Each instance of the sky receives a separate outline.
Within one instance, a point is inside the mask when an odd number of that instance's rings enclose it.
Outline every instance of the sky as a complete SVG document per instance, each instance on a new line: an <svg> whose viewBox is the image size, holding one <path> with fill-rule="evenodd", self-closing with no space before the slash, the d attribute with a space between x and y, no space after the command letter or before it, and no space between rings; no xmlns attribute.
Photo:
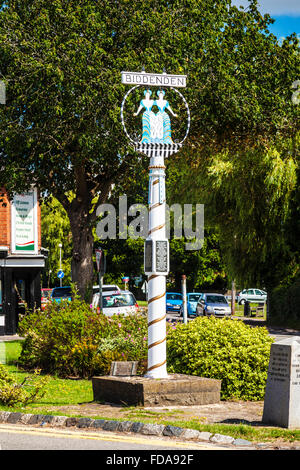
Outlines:
<svg viewBox="0 0 300 470"><path fill-rule="evenodd" d="M273 25L269 25L270 32L277 36L279 39L287 36L294 32L300 36L300 0L259 0L259 10L262 14L269 13L272 18L276 20ZM248 0L231 0L233 5L247 7L249 3Z"/></svg>

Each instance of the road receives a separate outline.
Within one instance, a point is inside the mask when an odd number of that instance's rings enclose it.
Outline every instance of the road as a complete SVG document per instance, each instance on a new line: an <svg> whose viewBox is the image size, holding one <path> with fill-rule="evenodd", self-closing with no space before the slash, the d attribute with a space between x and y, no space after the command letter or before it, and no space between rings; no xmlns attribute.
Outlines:
<svg viewBox="0 0 300 470"><path fill-rule="evenodd" d="M136 436L110 432L93 432L89 430L77 430L29 427L28 425L0 424L0 444L1 450L97 450L110 451L114 450L123 451L153 451L153 454L163 451L175 452L182 451L182 454L193 453L192 451L207 450L224 450L229 449L212 443L198 443L186 442L163 437Z"/></svg>

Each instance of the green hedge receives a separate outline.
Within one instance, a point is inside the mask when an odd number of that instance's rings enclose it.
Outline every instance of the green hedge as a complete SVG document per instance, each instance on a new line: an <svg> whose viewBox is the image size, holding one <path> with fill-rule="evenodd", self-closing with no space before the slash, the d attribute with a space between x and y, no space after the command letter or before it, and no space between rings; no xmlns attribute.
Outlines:
<svg viewBox="0 0 300 470"><path fill-rule="evenodd" d="M173 373L180 373L218 379L222 379L221 392L221 399L261 400L264 398L271 344L273 340L269 335L267 329L263 327L251 327L238 320L225 319L217 319L213 317L200 317L186 324L179 324L169 331L167 339L168 351L168 372Z"/></svg>
<svg viewBox="0 0 300 470"><path fill-rule="evenodd" d="M297 280L292 284L288 286L279 286L275 288L270 292L269 297L269 316L271 322L277 321L282 324L288 322L289 326L293 324L300 326L300 280Z"/></svg>

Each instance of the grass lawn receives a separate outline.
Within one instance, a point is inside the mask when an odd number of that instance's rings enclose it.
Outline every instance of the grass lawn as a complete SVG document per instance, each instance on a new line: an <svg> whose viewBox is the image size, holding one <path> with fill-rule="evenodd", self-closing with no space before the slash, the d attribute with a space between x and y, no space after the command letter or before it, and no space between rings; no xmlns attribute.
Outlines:
<svg viewBox="0 0 300 470"><path fill-rule="evenodd" d="M266 427L259 427L241 424L205 424L199 419L193 419L189 421L179 419L184 415L184 410L172 410L168 412L159 411L155 412L138 407L124 407L125 417L120 413L119 421L123 420L138 421L147 423L167 424L204 431L229 435L235 438L247 439L254 442L267 442L279 440L290 441L300 441L300 430L289 430L280 428ZM57 406L63 406L85 404L93 402L93 397L92 384L90 380L74 380L57 378L49 375L49 381L46 387L46 394L35 403L22 406L7 407L0 404L0 410L11 411L18 411L23 413L52 414L79 417L83 415L50 410ZM13 341L11 342L0 343L2 358L6 357L5 364L10 373L14 375L16 382L21 382L29 373L21 370L17 367L16 362L21 351L21 341ZM92 417L94 418L113 419L115 418L103 416Z"/></svg>
<svg viewBox="0 0 300 470"><path fill-rule="evenodd" d="M44 414L46 414L46 406L68 405L91 402L93 399L92 385L90 380L71 380L58 378L47 374L48 381L45 395L37 402L26 406L26 412L31 412L35 409L40 411L42 406ZM3 349L5 349L6 365L9 371L15 378L16 382L21 383L30 372L25 372L18 368L16 362L21 351L21 341L12 341L8 342L0 343L0 347L2 348L2 358L3 356ZM0 402L0 409L10 410L10 408L6 406L4 407ZM16 407L14 407L14 411L16 411ZM21 411L19 407L17 411Z"/></svg>

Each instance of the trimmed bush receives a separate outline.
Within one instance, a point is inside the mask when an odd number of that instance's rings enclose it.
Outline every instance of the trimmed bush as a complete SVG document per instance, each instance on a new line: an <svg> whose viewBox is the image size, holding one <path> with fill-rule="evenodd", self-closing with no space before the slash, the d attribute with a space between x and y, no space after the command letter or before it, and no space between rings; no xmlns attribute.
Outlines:
<svg viewBox="0 0 300 470"><path fill-rule="evenodd" d="M12 374L10 374L4 366L0 364L0 403L9 406L13 406L17 404L21 404L25 405L31 403L37 399L42 397L45 392L45 387L48 381L48 377L37 377L39 371L36 371L34 375L25 378L21 384L16 382Z"/></svg>
<svg viewBox="0 0 300 470"><path fill-rule="evenodd" d="M170 327L167 337L168 365L168 372L194 375L222 380L221 391L221 399L261 400L264 398L271 344L273 340L269 335L267 329L263 327L251 327L246 325L241 321L235 321L227 318L219 319L212 317L200 317L186 324L179 324L175 327Z"/></svg>

